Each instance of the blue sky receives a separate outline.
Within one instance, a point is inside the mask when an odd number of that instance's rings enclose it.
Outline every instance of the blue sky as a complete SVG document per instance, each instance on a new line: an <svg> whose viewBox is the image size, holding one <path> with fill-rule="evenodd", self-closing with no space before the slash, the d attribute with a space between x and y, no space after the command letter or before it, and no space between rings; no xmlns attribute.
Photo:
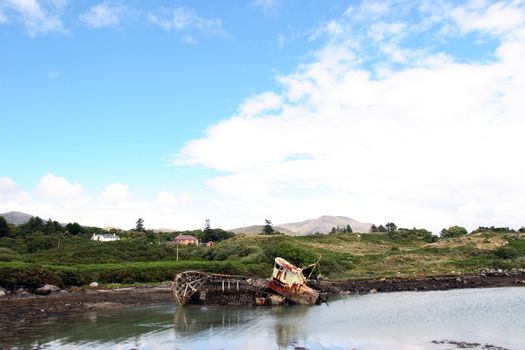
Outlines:
<svg viewBox="0 0 525 350"><path fill-rule="evenodd" d="M3 175L15 178L22 187L36 186L39 176L51 171L76 181L92 189L100 188L107 182L124 178L132 185L153 189L151 178L158 178L173 189L191 185L188 175L201 176L190 169L166 168L167 159L190 139L200 136L207 126L234 113L238 105L246 96L275 87L274 74L291 70L310 51L309 32L339 4L304 3L297 0L278 5L257 6L244 1L231 2L227 8L208 1L193 2L148 2L145 8L143 2L102 2L110 6L121 6L134 13L122 14L121 23L95 28L81 20L82 14L100 2L84 1L67 4L62 10L63 29L46 33L30 33L19 20L16 11L10 9L11 21L1 26L0 93L3 98L2 123L9 132L4 145L18 145L11 148L6 160L10 165ZM157 11L160 7L183 9L203 18L221 21L221 34L207 33L191 28L179 32L167 31L147 20L147 13ZM294 40L281 45L278 38L292 36ZM184 36L192 36L196 42L188 43Z"/></svg>
<svg viewBox="0 0 525 350"><path fill-rule="evenodd" d="M0 211L18 210L56 219L95 225L129 227L141 215L150 227L199 228L208 216L216 226L230 227L259 223L269 217L275 222L296 221L325 214L346 215L362 221L424 227L435 230L455 223L472 228L481 225L522 226L525 214L523 182L512 173L492 171L499 166L521 170L519 132L523 130L523 104L518 96L523 88L524 1L300 1L266 0L244 1L116 1L0 0L0 110L2 162L0 169Z"/></svg>

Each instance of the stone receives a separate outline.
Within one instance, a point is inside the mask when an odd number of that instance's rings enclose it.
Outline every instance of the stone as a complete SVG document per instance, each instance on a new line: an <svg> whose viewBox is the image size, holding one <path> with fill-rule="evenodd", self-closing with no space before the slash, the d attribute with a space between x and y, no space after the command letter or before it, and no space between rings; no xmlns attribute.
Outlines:
<svg viewBox="0 0 525 350"><path fill-rule="evenodd" d="M99 286L100 285L96 282L91 282L89 285L90 288L95 288Z"/></svg>
<svg viewBox="0 0 525 350"><path fill-rule="evenodd" d="M56 292L60 290L61 289L57 286L47 284L35 290L35 294L43 295L47 295L51 293L52 292Z"/></svg>
<svg viewBox="0 0 525 350"><path fill-rule="evenodd" d="M372 289L369 291L372 295L373 294L377 293L377 290L376 289Z"/></svg>
<svg viewBox="0 0 525 350"><path fill-rule="evenodd" d="M5 289L0 287L0 297L4 297L6 294Z"/></svg>

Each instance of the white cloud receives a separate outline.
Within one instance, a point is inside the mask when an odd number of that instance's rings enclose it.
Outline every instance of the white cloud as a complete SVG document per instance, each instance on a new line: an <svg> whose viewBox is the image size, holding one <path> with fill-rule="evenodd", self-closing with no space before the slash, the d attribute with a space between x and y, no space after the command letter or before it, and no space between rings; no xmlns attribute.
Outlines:
<svg viewBox="0 0 525 350"><path fill-rule="evenodd" d="M127 184L119 183L108 184L100 193L87 193L80 184L74 183L63 177L54 175L49 173L42 177L35 191L31 193L21 190L13 179L6 177L0 177L0 213L14 210L24 212L44 218L50 218L63 222L78 222L84 225L91 225L101 227L119 227L127 229L134 227L136 220L140 217L144 218L147 228L159 228L192 229L200 226L206 217L200 209L207 206L194 201L188 192L177 194L162 191L151 198L134 198Z"/></svg>
<svg viewBox="0 0 525 350"><path fill-rule="evenodd" d="M57 176L51 173L48 173L41 179L38 185L37 190L38 195L51 200L69 201L73 201L77 200L82 197L84 192L83 188L79 184L70 182L63 177Z"/></svg>
<svg viewBox="0 0 525 350"><path fill-rule="evenodd" d="M191 33L209 36L225 36L227 34L223 27L221 19L215 18L207 18L200 16L192 9L184 7L177 7L170 10L165 8L161 8L155 13L148 13L148 20L152 23L157 25L167 31L182 32L186 33L184 37L186 42L194 44L197 41L194 35L187 34Z"/></svg>
<svg viewBox="0 0 525 350"><path fill-rule="evenodd" d="M264 15L275 15L278 11L281 5L281 1L279 0L256 0L251 3L251 5L259 8L263 10Z"/></svg>
<svg viewBox="0 0 525 350"><path fill-rule="evenodd" d="M2 212L17 210L21 207L20 206L27 202L28 198L27 193L19 189L15 181L8 177L0 177L0 202L3 208Z"/></svg>
<svg viewBox="0 0 525 350"><path fill-rule="evenodd" d="M101 200L112 203L120 203L126 201L130 199L130 195L128 186L124 184L120 183L115 183L109 185L105 187L104 191L101 193L100 198Z"/></svg>
<svg viewBox="0 0 525 350"><path fill-rule="evenodd" d="M62 10L66 6L66 1L60 0L0 0L0 23L6 23L10 19L14 21L23 23L29 35L34 36L42 33L53 32L66 32L60 17Z"/></svg>
<svg viewBox="0 0 525 350"><path fill-rule="evenodd" d="M525 19L525 15L523 12L523 3L518 1L499 1L487 6L482 2L471 2L464 6L458 6L454 8L451 13L453 18L463 32L481 31L493 34L509 33L522 26Z"/></svg>
<svg viewBox="0 0 525 350"><path fill-rule="evenodd" d="M85 12L79 15L79 19L83 22L89 26L93 28L101 28L109 26L115 27L121 24L122 17L127 16L130 11L126 6L116 3L106 1L95 5Z"/></svg>
<svg viewBox="0 0 525 350"><path fill-rule="evenodd" d="M278 95L273 92L266 92L251 97L246 99L242 104L239 109L240 115L256 116L268 111L277 110L281 107L282 103L282 98Z"/></svg>
<svg viewBox="0 0 525 350"><path fill-rule="evenodd" d="M239 113L210 127L203 138L190 141L175 157L177 165L200 165L227 173L207 181L227 207L239 217L260 221L267 216L278 222L299 219L328 213L350 215L357 219L379 223L393 220L401 226L423 226L437 231L448 225L459 224L472 228L481 225L522 226L525 215L525 184L517 174L525 172L525 163L521 162L522 133L525 128L525 105L521 96L525 88L525 34L523 2L480 3L479 7L463 6L463 23L454 17L438 18L437 12L430 25L423 20L429 9L416 2L396 12L385 2L366 2L337 19L329 21L315 37L326 36L327 44L315 54L312 62L299 66L295 72L278 78L282 90L250 97L239 107ZM447 39L444 27L451 28L454 36L470 33L491 36L500 42L492 61L472 57L465 63L433 46L408 46L404 41L421 34ZM415 21L405 14L421 10ZM460 8L445 2L445 8ZM357 33L355 27L370 30Z"/></svg>

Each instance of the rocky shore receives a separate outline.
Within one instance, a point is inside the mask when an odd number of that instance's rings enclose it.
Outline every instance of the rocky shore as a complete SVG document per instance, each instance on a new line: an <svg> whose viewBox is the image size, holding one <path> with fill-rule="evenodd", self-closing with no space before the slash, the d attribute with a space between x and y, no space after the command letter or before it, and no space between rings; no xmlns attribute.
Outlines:
<svg viewBox="0 0 525 350"><path fill-rule="evenodd" d="M482 270L479 274L421 277L403 277L371 279L357 279L353 280L332 282L333 281L315 281L309 282L311 286L330 295L345 294L364 294L382 292L411 291L421 291L444 290L466 288L477 288L496 287L525 286L525 271L521 270L511 270L507 271L499 270Z"/></svg>
<svg viewBox="0 0 525 350"><path fill-rule="evenodd" d="M28 322L36 318L56 317L65 314L70 314L88 311L154 305L174 302L170 283L166 283L156 286L120 288L114 289L99 289L95 288L83 289L76 288L69 290L53 290L47 295L39 295L22 291L4 294L0 299L0 326L5 326L14 322ZM474 275L435 276L430 277L361 279L345 281L310 281L310 285L330 296L402 291L419 291L444 290L462 288L471 288L525 286L525 272L521 270L506 271L498 270L487 270Z"/></svg>
<svg viewBox="0 0 525 350"><path fill-rule="evenodd" d="M96 310L115 309L130 307L154 305L174 302L170 283L157 286L120 288L114 289L81 289L61 290L52 292L48 295L40 295L24 292L10 293L0 298L0 326L13 322L26 322L36 318L54 317L62 315Z"/></svg>

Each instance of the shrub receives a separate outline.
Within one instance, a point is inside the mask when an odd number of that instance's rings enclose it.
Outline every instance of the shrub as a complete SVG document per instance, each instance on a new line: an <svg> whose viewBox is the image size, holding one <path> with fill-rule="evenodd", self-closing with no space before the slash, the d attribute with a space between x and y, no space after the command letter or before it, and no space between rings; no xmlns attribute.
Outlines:
<svg viewBox="0 0 525 350"><path fill-rule="evenodd" d="M468 231L463 227L457 226L452 226L447 229L443 229L441 232L441 238L447 238L458 237L462 236L467 235Z"/></svg>
<svg viewBox="0 0 525 350"><path fill-rule="evenodd" d="M502 259L511 259L515 258L519 256L519 254L515 249L507 247L502 247L504 248L500 248L494 251L494 255Z"/></svg>
<svg viewBox="0 0 525 350"><path fill-rule="evenodd" d="M15 252L10 249L4 247L0 247L0 261L6 261L4 262L11 261L12 261L16 259L16 252Z"/></svg>
<svg viewBox="0 0 525 350"><path fill-rule="evenodd" d="M210 273L216 273L236 275L251 275L268 277L271 270L271 264L243 264L239 262L221 261L182 261L178 262L160 262L113 264L102 264L67 266L39 265L20 263L0 264L0 286L10 289L24 287L33 290L47 283L63 287L85 285L95 281L104 283L160 282L173 279L178 272L186 270L197 270Z"/></svg>
<svg viewBox="0 0 525 350"><path fill-rule="evenodd" d="M314 252L292 242L287 239L273 239L270 244L266 245L263 249L268 262L272 264L276 257L281 257L298 266L303 266L314 263L318 258L318 257Z"/></svg>

